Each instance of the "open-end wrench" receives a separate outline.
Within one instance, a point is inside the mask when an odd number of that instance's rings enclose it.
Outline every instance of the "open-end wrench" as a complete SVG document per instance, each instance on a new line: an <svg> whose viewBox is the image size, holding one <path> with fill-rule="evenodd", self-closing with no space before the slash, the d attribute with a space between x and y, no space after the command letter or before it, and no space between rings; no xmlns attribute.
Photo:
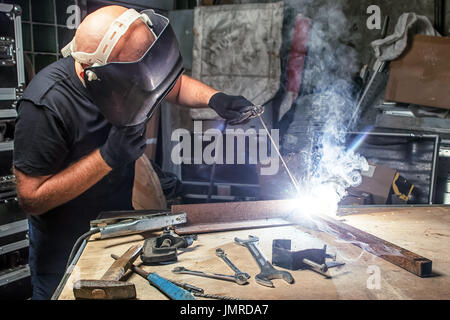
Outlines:
<svg viewBox="0 0 450 320"><path fill-rule="evenodd" d="M208 273L199 271L195 271L189 270L183 267L177 267L172 270L173 273L182 274L187 274L192 275L209 278L228 281L234 282L241 285L248 283L247 278L237 277L238 276L227 275L212 273Z"/></svg>
<svg viewBox="0 0 450 320"><path fill-rule="evenodd" d="M241 282L246 283L247 281L250 277L250 275L239 270L230 260L225 253L225 252L222 248L218 248L217 250L216 248L216 255L222 259L235 273L235 277L239 279L240 279Z"/></svg>
<svg viewBox="0 0 450 320"><path fill-rule="evenodd" d="M271 287L275 287L270 279L282 279L291 284L294 282L294 279L290 273L286 271L282 271L275 269L272 265L267 259L257 245L259 239L256 237L250 235L248 240L243 240L235 237L234 241L238 244L247 247L250 252L260 267L261 271L255 278L257 283L264 286Z"/></svg>

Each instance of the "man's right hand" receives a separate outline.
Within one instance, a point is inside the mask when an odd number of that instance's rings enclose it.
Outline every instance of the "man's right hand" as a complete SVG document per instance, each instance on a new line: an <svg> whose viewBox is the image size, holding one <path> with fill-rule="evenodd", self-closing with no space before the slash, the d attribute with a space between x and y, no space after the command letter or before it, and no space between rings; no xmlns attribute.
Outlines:
<svg viewBox="0 0 450 320"><path fill-rule="evenodd" d="M146 122L134 126L124 127L112 127L106 142L100 149L100 153L105 162L113 169L118 168L136 160L144 153L146 146L146 135L145 137Z"/></svg>

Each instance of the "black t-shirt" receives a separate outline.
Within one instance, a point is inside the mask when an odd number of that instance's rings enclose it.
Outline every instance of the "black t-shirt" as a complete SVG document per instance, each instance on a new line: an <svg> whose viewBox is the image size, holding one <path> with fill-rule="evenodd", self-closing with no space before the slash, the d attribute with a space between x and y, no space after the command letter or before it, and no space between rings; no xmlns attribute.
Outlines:
<svg viewBox="0 0 450 320"><path fill-rule="evenodd" d="M73 57L68 57L52 64L38 73L26 89L22 98L18 105L18 116L16 121L14 145L14 167L31 176L53 175L65 169L104 144L107 138L111 126L91 100L86 90L76 75ZM35 253L33 260L35 270L39 273L62 273L70 251L77 238L83 233L89 230L89 221L95 219L101 211L132 209L132 190L134 178L134 162L121 168L112 171L94 186L76 198L41 215L29 217L32 226L40 231L31 236L31 246Z"/></svg>

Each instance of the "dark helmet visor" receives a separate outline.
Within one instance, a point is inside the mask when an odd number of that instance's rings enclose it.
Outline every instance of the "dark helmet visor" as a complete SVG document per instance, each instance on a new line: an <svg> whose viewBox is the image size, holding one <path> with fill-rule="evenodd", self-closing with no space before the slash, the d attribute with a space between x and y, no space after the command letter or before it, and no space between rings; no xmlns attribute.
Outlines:
<svg viewBox="0 0 450 320"><path fill-rule="evenodd" d="M175 35L168 19L150 10L146 10L142 12L148 16L153 24L152 28L157 38L140 60L133 62L112 62L102 66L91 67L84 69L86 87L91 97L107 120L115 126L129 126L139 124L150 118L160 103L171 90L183 72L183 62ZM89 81L86 73L91 71L95 74L94 80Z"/></svg>

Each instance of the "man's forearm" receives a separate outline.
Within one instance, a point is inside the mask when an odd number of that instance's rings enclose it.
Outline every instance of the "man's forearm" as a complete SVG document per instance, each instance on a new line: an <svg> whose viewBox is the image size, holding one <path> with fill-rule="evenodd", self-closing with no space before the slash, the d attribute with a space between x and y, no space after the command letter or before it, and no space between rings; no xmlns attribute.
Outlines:
<svg viewBox="0 0 450 320"><path fill-rule="evenodd" d="M38 215L46 212L77 197L90 188L111 171L111 169L102 158L98 149L85 157L73 164L64 170L44 180L27 176L16 169L17 185L19 200L24 209L31 214ZM24 179L27 179L27 183L25 183Z"/></svg>
<svg viewBox="0 0 450 320"><path fill-rule="evenodd" d="M173 103L186 106L193 108L204 108L208 107L208 103L210 99L213 95L219 91L205 84L186 75L182 75L172 90L167 97L167 100Z"/></svg>

